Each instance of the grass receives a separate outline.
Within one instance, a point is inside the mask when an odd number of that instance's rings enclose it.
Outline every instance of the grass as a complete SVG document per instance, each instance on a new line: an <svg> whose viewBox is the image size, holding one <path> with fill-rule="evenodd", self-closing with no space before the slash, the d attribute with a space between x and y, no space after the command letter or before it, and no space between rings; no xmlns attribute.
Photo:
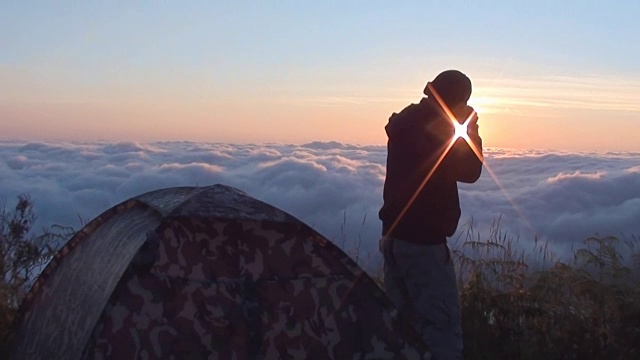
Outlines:
<svg viewBox="0 0 640 360"><path fill-rule="evenodd" d="M572 253L562 257L552 252L547 243L535 240L533 249L525 250L519 240L500 230L500 218L494 222L487 237L481 236L471 221L451 244L455 261L461 300L465 349L464 359L640 359L640 240L636 237L621 239L613 236L591 237L573 248Z"/></svg>

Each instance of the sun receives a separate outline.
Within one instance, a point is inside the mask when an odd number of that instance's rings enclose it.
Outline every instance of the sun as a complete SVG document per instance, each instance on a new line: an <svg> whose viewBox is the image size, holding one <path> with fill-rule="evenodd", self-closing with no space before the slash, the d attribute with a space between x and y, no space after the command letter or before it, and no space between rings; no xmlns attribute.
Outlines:
<svg viewBox="0 0 640 360"><path fill-rule="evenodd" d="M454 127L454 134L453 141L457 140L458 138L462 138L466 141L469 142L471 141L468 135L467 131L469 123L475 112L471 112L473 113L467 118L463 124L460 124L457 120L453 121L452 119L452 123Z"/></svg>

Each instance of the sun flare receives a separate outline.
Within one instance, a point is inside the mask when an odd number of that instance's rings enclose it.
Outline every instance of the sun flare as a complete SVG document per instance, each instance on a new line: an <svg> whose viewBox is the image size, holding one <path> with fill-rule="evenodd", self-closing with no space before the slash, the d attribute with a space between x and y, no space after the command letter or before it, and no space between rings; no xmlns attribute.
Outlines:
<svg viewBox="0 0 640 360"><path fill-rule="evenodd" d="M469 143L471 142L467 132L468 126L471 120L475 114L474 110L465 121L461 124L456 119L452 120L452 123L454 127L454 136L452 140L454 143L458 138L462 138Z"/></svg>
<svg viewBox="0 0 640 360"><path fill-rule="evenodd" d="M471 121L476 115L476 111L474 109L463 123L461 125L447 104L442 99L437 91L430 82L427 85L427 86L439 104L442 110L452 123L454 127L454 135L451 141L452 145L460 137L464 139L468 144L477 157L482 160L483 158L482 152L481 152L469 137L467 131L468 126ZM440 164L436 164L437 167Z"/></svg>

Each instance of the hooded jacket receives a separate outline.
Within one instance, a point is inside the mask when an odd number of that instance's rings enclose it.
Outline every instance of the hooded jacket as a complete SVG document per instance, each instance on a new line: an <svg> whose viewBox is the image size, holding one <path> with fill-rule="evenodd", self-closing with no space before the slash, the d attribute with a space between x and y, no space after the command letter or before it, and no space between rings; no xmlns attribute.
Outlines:
<svg viewBox="0 0 640 360"><path fill-rule="evenodd" d="M435 100L424 98L417 104L411 104L399 113L392 115L385 129L388 136L388 144L387 171L383 194L384 203L379 213L379 217L383 224L383 235L396 238L418 244L437 244L446 242L446 237L453 235L457 228L461 213L458 194L457 182L473 183L480 177L482 166L482 159L475 154L465 139L458 138L448 152L442 157L454 137L454 127ZM482 155L482 141L478 133L477 117L468 127L467 134ZM454 115L459 119L466 119L473 109L467 106ZM394 227L393 225L416 192L416 197ZM420 190L420 186L436 164L438 166Z"/></svg>

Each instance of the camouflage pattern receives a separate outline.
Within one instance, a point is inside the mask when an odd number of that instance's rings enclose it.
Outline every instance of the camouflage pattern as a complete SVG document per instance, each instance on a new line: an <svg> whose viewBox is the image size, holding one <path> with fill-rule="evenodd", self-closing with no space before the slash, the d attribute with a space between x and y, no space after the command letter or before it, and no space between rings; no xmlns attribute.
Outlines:
<svg viewBox="0 0 640 360"><path fill-rule="evenodd" d="M116 274L119 280L106 303L88 297L75 299L74 306L88 300L93 313L74 315L76 308L60 304L36 328L32 320L35 300L25 308L12 358L119 359L401 359L428 358L425 345L412 327L402 320L382 291L351 259L333 244L293 217L232 188L218 185L204 188L178 188L161 190L133 198L135 204L118 219L127 225L100 232L106 243L117 243L114 238L129 238L131 222L125 214L136 211L154 215L155 223L145 223L143 241L135 240L136 250L127 255L118 253L127 269ZM78 281L100 254L87 254L73 282L87 293L103 287L104 276L95 275ZM70 288L72 284L48 283L58 277L59 265L32 297L43 302L66 297L57 290ZM64 349L70 341L74 352L50 352L53 348L32 342L33 337L50 338ZM71 250L63 263L76 263L81 255L70 256L82 248L81 244ZM95 267L104 273L110 273L111 267ZM96 233L108 222L94 229ZM107 258L111 250L103 249Z"/></svg>

